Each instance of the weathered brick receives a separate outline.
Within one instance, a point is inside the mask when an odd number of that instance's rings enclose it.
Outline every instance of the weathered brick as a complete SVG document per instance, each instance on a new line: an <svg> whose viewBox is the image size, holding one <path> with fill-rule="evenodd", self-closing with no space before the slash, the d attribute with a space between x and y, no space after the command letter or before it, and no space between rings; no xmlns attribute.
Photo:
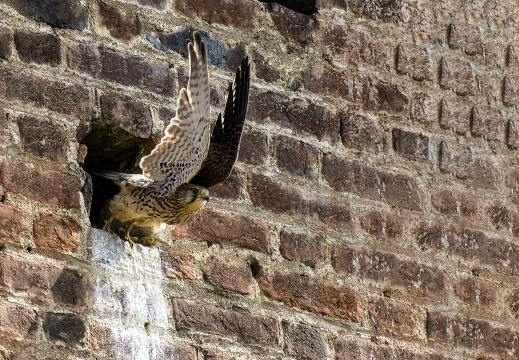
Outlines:
<svg viewBox="0 0 519 360"><path fill-rule="evenodd" d="M112 126L120 128L137 137L144 138L149 138L152 134L153 120L150 108L146 104L133 100L131 97L112 93L101 95L100 99L101 111L101 117L104 122Z"/></svg>
<svg viewBox="0 0 519 360"><path fill-rule="evenodd" d="M511 234L515 237L519 237L519 212L512 209L498 202L499 203L495 203L488 208L487 212L494 226L498 230L502 229Z"/></svg>
<svg viewBox="0 0 519 360"><path fill-rule="evenodd" d="M48 247L58 249L64 251L70 251L75 252L78 246L78 242L77 238L81 229L75 220L50 213L42 213L34 221L34 226L33 231L35 244L39 247Z"/></svg>
<svg viewBox="0 0 519 360"><path fill-rule="evenodd" d="M297 42L304 46L308 45L312 38L312 34L317 27L317 23L312 16L300 13L276 3L270 3L268 6L268 10L275 25L282 35L288 40Z"/></svg>
<svg viewBox="0 0 519 360"><path fill-rule="evenodd" d="M23 164L19 164L10 162L6 162L0 165L0 183L4 185L7 190L23 195L34 200L40 201L69 208L79 208L80 203L79 201L80 183L77 177L51 170L45 171L30 168Z"/></svg>
<svg viewBox="0 0 519 360"><path fill-rule="evenodd" d="M60 113L77 117L81 119L89 119L92 115L91 98L89 90L80 86L59 81L37 75L33 75L28 72L22 71L17 69L0 66L0 97L9 100L15 100L20 101L27 105L48 109Z"/></svg>
<svg viewBox="0 0 519 360"><path fill-rule="evenodd" d="M478 86L472 66L469 62L457 59L451 59L443 58L441 64L440 86L445 89L451 90L460 95L474 95L478 90Z"/></svg>
<svg viewBox="0 0 519 360"><path fill-rule="evenodd" d="M519 76L511 75L507 75L504 80L503 103L508 106L514 106L519 105Z"/></svg>
<svg viewBox="0 0 519 360"><path fill-rule="evenodd" d="M88 340L91 345L93 350L98 351L104 350L108 351L112 349L116 343L116 339L115 339L111 328L107 326L93 322L89 324L89 335Z"/></svg>
<svg viewBox="0 0 519 360"><path fill-rule="evenodd" d="M394 286L400 286L412 295L436 298L441 294L445 294L447 289L447 277L445 273L437 268L424 265L412 260L407 260L401 259L394 254L363 248L357 249L344 244L338 244L333 248L332 257L332 266L336 272L351 274L358 277L371 279L380 282L387 282Z"/></svg>
<svg viewBox="0 0 519 360"><path fill-rule="evenodd" d="M352 11L364 14L376 20L381 20L385 22L393 22L398 23L402 21L404 16L402 10L404 1L400 0L388 1L366 0L353 0L348 4L348 8L351 8Z"/></svg>
<svg viewBox="0 0 519 360"><path fill-rule="evenodd" d="M265 163L267 155L267 140L266 136L258 132L252 131L244 131L241 139L239 151L238 160L252 165L262 165Z"/></svg>
<svg viewBox="0 0 519 360"><path fill-rule="evenodd" d="M464 302L472 306L479 308L487 308L491 310L495 308L497 301L498 288L492 284L474 276L461 279L455 286L455 295Z"/></svg>
<svg viewBox="0 0 519 360"><path fill-rule="evenodd" d="M332 196L319 195L307 192L304 192L297 188L276 182L265 176L254 174L248 176L248 192L254 205L277 213L288 214L303 220L310 219L318 220L336 230L342 229L347 230L352 229L354 225L354 216L348 204L345 203Z"/></svg>
<svg viewBox="0 0 519 360"><path fill-rule="evenodd" d="M13 36L13 32L10 28L0 27L0 58L7 59L10 57L11 53L11 41Z"/></svg>
<svg viewBox="0 0 519 360"><path fill-rule="evenodd" d="M90 305L93 299L94 287L91 277L86 272L70 268L64 268L55 279L53 277L50 290L54 301L60 304L78 306L86 306Z"/></svg>
<svg viewBox="0 0 519 360"><path fill-rule="evenodd" d="M483 54L483 47L480 30L477 26L465 24L456 24L452 23L449 28L449 33L448 42L450 47L461 50L466 53L472 55L479 55Z"/></svg>
<svg viewBox="0 0 519 360"><path fill-rule="evenodd" d="M252 276L251 268L246 263L233 261L213 255L211 255L208 259L203 271L205 281L223 290L243 294L250 294L252 291L252 287L254 280Z"/></svg>
<svg viewBox="0 0 519 360"><path fill-rule="evenodd" d="M404 175L397 175L381 170L365 166L359 163L347 161L330 154L325 154L323 160L323 173L326 180L333 189L346 192L352 192L360 196L379 201L383 201L391 205L415 211L422 211L426 207L424 194L415 179Z"/></svg>
<svg viewBox="0 0 519 360"><path fill-rule="evenodd" d="M429 154L430 144L429 136L418 133L409 132L404 130L398 129L393 129L392 135L393 137L393 149L398 153L404 156L414 160L429 160L430 158Z"/></svg>
<svg viewBox="0 0 519 360"><path fill-rule="evenodd" d="M29 228L27 222L23 213L18 209L12 206L0 202L0 240L6 240L17 243L20 243L22 234L26 233Z"/></svg>
<svg viewBox="0 0 519 360"><path fill-rule="evenodd" d="M433 81L433 73L431 69L431 61L427 50L425 47L412 44L401 44L398 48L398 53L397 58L396 69L398 73L407 75L416 80L424 80Z"/></svg>
<svg viewBox="0 0 519 360"><path fill-rule="evenodd" d="M318 156L318 151L310 145L287 136L279 135L273 137L274 157L278 169L283 172L286 171L292 174L311 179L315 178L314 173Z"/></svg>
<svg viewBox="0 0 519 360"><path fill-rule="evenodd" d="M382 66L386 60L384 45L373 38L367 33L342 25L323 23L321 22L318 35L318 43L322 51L345 62L351 62L376 66Z"/></svg>
<svg viewBox="0 0 519 360"><path fill-rule="evenodd" d="M499 273L515 275L519 274L519 246L500 237L492 237L487 235L482 231L454 226L450 227L432 224L422 223L417 226L414 231L417 243L423 251L430 250L439 251L469 260L478 264L494 266Z"/></svg>
<svg viewBox="0 0 519 360"><path fill-rule="evenodd" d="M294 324L284 321L282 325L284 330L284 351L286 355L299 359L314 360L320 360L329 356L329 350L325 338L318 329L300 323Z"/></svg>
<svg viewBox="0 0 519 360"><path fill-rule="evenodd" d="M386 112L390 114L400 114L406 111L408 106L409 100L398 85L382 82L378 82L368 79L365 85L365 89L363 91L363 99L362 101L365 108L369 110L380 111Z"/></svg>
<svg viewBox="0 0 519 360"><path fill-rule="evenodd" d="M160 254L162 266L164 272L167 277L174 279L188 279L192 280L196 278L196 275L193 261L191 257L186 253L175 250L172 248L168 247L160 249Z"/></svg>
<svg viewBox="0 0 519 360"><path fill-rule="evenodd" d="M364 216L361 221L361 225L370 235L381 238L385 240L396 241L402 241L404 229L404 220L400 216L385 212L375 211L371 211Z"/></svg>
<svg viewBox="0 0 519 360"><path fill-rule="evenodd" d="M96 78L115 82L124 85L133 86L165 96L174 96L174 76L167 63L147 59L143 57L135 56L128 53L105 47L88 45L76 43L69 46L67 50L67 63L69 68L73 70L85 73Z"/></svg>
<svg viewBox="0 0 519 360"><path fill-rule="evenodd" d="M471 130L472 135L475 136L481 137L488 140L503 140L505 132L505 120L502 112L487 106L474 106L472 113Z"/></svg>
<svg viewBox="0 0 519 360"><path fill-rule="evenodd" d="M438 108L437 104L435 100L431 95L427 93L423 93L419 92L412 95L411 102L411 118L427 124L431 124L438 119Z"/></svg>
<svg viewBox="0 0 519 360"><path fill-rule="evenodd" d="M262 93L252 92L250 97L248 109L248 117L251 121L259 123L266 123L270 122L275 123L281 126L290 128L299 133L315 135L319 140L337 143L339 139L339 121L329 110L322 106L299 99L293 99L271 91L267 91Z"/></svg>
<svg viewBox="0 0 519 360"><path fill-rule="evenodd" d="M277 321L273 318L261 316L256 316L243 312L225 309L192 301L184 300L171 301L174 309L174 317L177 330L185 330L208 333L225 337L230 338L241 343L250 344L255 344L270 347L277 347L279 343L279 331Z"/></svg>
<svg viewBox="0 0 519 360"><path fill-rule="evenodd" d="M211 187L210 192L210 196L213 197L223 198L230 199L236 199L240 198L243 186L241 178L237 172L235 167L234 168L228 178L223 182Z"/></svg>
<svg viewBox="0 0 519 360"><path fill-rule="evenodd" d="M515 118L509 120L507 134L507 140L506 142L508 146L509 147L513 149L518 149L519 147L519 119Z"/></svg>
<svg viewBox="0 0 519 360"><path fill-rule="evenodd" d="M255 72L257 77L266 81L274 83L281 78L280 72L268 63L268 60L259 52L253 49L253 59L255 66Z"/></svg>
<svg viewBox="0 0 519 360"><path fill-rule="evenodd" d="M283 273L275 270L273 273L268 275L261 272L257 278L258 284L262 292L268 297L274 300L282 302L289 306L295 307L312 312L328 316L340 318L359 323L363 315L363 308L362 299L359 292L346 286L338 286L324 281L317 278L310 278L296 274Z"/></svg>
<svg viewBox="0 0 519 360"><path fill-rule="evenodd" d="M140 35L142 27L141 21L137 15L128 11L124 11L119 7L112 6L103 1L99 1L99 13L101 16L101 24L109 30L111 36L120 40L127 42Z"/></svg>
<svg viewBox="0 0 519 360"><path fill-rule="evenodd" d="M66 133L63 127L50 120L37 118L28 116L19 117L17 122L20 133L21 140L24 150L39 156L45 156L56 162L65 162L66 158Z"/></svg>
<svg viewBox="0 0 519 360"><path fill-rule="evenodd" d="M314 267L319 263L325 261L327 256L326 243L324 236L320 234L314 234L298 232L299 233L290 232L283 230L280 233L280 247L279 249L282 256L287 259L293 261L302 261L306 266Z"/></svg>
<svg viewBox="0 0 519 360"><path fill-rule="evenodd" d="M237 28L243 30L252 30L257 26L261 8L258 3L251 0L241 0L237 1L227 0L220 0L208 2L201 0L173 0L173 7L176 13L193 18L197 17L211 24L216 23Z"/></svg>
<svg viewBox="0 0 519 360"><path fill-rule="evenodd" d="M52 66L58 66L61 62L61 41L59 37L51 34L41 34L23 30L16 30L14 37L14 41L19 56L21 60L28 63L33 62L41 64L46 64Z"/></svg>
<svg viewBox="0 0 519 360"><path fill-rule="evenodd" d="M432 311L427 313L427 321L426 330L428 340L434 343L450 346L463 347L473 350L482 351L486 354L492 353L509 356L510 360L519 350L519 334L508 328L496 327L492 326L488 321L464 317L456 314L437 311Z"/></svg>
<svg viewBox="0 0 519 360"><path fill-rule="evenodd" d="M510 292L506 298L506 301L510 310L515 318L518 319L519 317L519 288L515 288L510 291Z"/></svg>
<svg viewBox="0 0 519 360"><path fill-rule="evenodd" d="M508 192L509 190L509 195L511 199L514 204L519 205L519 170L511 170L506 176L506 185Z"/></svg>
<svg viewBox="0 0 519 360"><path fill-rule="evenodd" d="M462 217L468 216L469 217L475 216L479 208L479 203L477 197L469 193L459 191L447 190L443 190L432 195L432 205L439 211L444 214L453 216Z"/></svg>
<svg viewBox="0 0 519 360"><path fill-rule="evenodd" d="M0 297L0 331L10 337L17 339L36 340L39 326L37 313L33 310L22 305L10 302Z"/></svg>
<svg viewBox="0 0 519 360"><path fill-rule="evenodd" d="M497 189L501 181L501 175L498 167L494 163L492 157L485 154L474 154L469 150L457 145L453 143L442 142L440 156L440 171L452 174L459 179L464 180L468 183L477 187L489 189Z"/></svg>
<svg viewBox="0 0 519 360"><path fill-rule="evenodd" d="M453 98L443 99L441 103L441 108L439 122L441 127L451 129L458 133L464 134L469 130L472 110L472 104L466 100L458 97L459 98Z"/></svg>
<svg viewBox="0 0 519 360"><path fill-rule="evenodd" d="M376 330L381 333L392 334L400 336L415 336L419 333L419 328L416 317L411 309L407 306L401 303L386 298L382 298L377 301L372 303L368 307L368 311L372 322Z"/></svg>
<svg viewBox="0 0 519 360"><path fill-rule="evenodd" d="M516 67L519 63L519 44L517 43L513 43L508 46L507 60L507 65L512 67Z"/></svg>
<svg viewBox="0 0 519 360"><path fill-rule="evenodd" d="M86 327L83 319L77 315L65 313L47 313L44 318L43 327L47 340L54 342L63 342L68 346L78 345L84 338L86 331Z"/></svg>
<svg viewBox="0 0 519 360"><path fill-rule="evenodd" d="M352 74L345 72L347 71L336 70L330 67L318 66L319 65L306 68L302 73L302 79L304 87L309 91L325 96L330 96L346 100L350 102L360 102L364 96L364 85L363 80Z"/></svg>
<svg viewBox="0 0 519 360"><path fill-rule="evenodd" d="M450 359L438 354L429 353L425 349L421 349L419 353L414 353L409 350L385 345L378 345L375 343L361 339L358 337L351 339L340 337L334 341L335 355L335 360L360 360L383 359L416 360L446 360Z"/></svg>
<svg viewBox="0 0 519 360"><path fill-rule="evenodd" d="M269 254L271 253L270 242L270 231L267 225L261 220L242 215L227 215L206 209L188 222L177 225L173 231L174 236L215 244L226 245L248 249Z"/></svg>
<svg viewBox="0 0 519 360"><path fill-rule="evenodd" d="M339 113L340 123L340 133L342 142L345 147L376 153L384 152L388 142L387 135L379 127L373 119L354 113Z"/></svg>
<svg viewBox="0 0 519 360"><path fill-rule="evenodd" d="M137 3L141 5L150 6L156 8L160 10L164 10L166 6L167 2L167 0L137 0Z"/></svg>

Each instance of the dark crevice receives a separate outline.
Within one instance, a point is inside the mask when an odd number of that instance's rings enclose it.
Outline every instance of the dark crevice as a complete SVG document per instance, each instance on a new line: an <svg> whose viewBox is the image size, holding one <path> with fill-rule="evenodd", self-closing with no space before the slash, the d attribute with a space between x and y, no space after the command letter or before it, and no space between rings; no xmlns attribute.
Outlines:
<svg viewBox="0 0 519 360"><path fill-rule="evenodd" d="M274 1L261 1L264 3L276 3L292 10L301 14L310 15L317 12L316 1L314 0L278 0Z"/></svg>
<svg viewBox="0 0 519 360"><path fill-rule="evenodd" d="M248 261L253 277L256 278L262 273L262 268L259 262L259 260L251 256Z"/></svg>

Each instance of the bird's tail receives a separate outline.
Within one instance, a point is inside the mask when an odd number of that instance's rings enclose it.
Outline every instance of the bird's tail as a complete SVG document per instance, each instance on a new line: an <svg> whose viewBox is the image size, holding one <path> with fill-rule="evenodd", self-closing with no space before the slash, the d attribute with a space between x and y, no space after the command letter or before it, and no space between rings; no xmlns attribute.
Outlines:
<svg viewBox="0 0 519 360"><path fill-rule="evenodd" d="M146 187L150 185L151 181L147 178L141 174L130 174L117 172L115 171L93 168L87 170L89 173L106 178L113 181L115 183L120 186L128 185L140 187Z"/></svg>

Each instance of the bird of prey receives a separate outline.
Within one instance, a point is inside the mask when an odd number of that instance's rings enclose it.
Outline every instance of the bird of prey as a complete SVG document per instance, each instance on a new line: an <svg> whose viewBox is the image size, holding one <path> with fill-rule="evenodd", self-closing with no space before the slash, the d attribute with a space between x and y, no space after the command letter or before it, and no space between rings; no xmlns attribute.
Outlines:
<svg viewBox="0 0 519 360"><path fill-rule="evenodd" d="M124 234L124 239L133 243L129 234L133 225L159 227L163 224L175 225L188 219L204 206L209 199L209 188L225 180L229 175L236 160L247 109L249 88L249 66L248 57L243 59L232 84L229 84L227 101L223 117L220 113L213 130L210 135L210 89L207 62L207 52L200 34L197 30L193 36L193 43L188 44L190 74L187 89L181 89L177 103L176 115L165 130L165 135L148 156L144 156L139 162L143 174L130 174L101 170L92 171L92 173L112 180L120 187L120 191L110 202L111 216L102 229L111 232L110 226L115 217L123 222L131 221Z"/></svg>

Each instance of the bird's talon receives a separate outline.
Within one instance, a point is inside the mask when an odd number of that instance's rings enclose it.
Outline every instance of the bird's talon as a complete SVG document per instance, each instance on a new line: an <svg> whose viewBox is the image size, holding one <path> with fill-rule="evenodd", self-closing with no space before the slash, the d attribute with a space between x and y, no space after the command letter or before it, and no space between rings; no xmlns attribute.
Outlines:
<svg viewBox="0 0 519 360"><path fill-rule="evenodd" d="M138 241L137 240L137 237L133 237L127 236L128 237L124 237L124 240L128 242L131 248L133 248L134 244L134 242Z"/></svg>

